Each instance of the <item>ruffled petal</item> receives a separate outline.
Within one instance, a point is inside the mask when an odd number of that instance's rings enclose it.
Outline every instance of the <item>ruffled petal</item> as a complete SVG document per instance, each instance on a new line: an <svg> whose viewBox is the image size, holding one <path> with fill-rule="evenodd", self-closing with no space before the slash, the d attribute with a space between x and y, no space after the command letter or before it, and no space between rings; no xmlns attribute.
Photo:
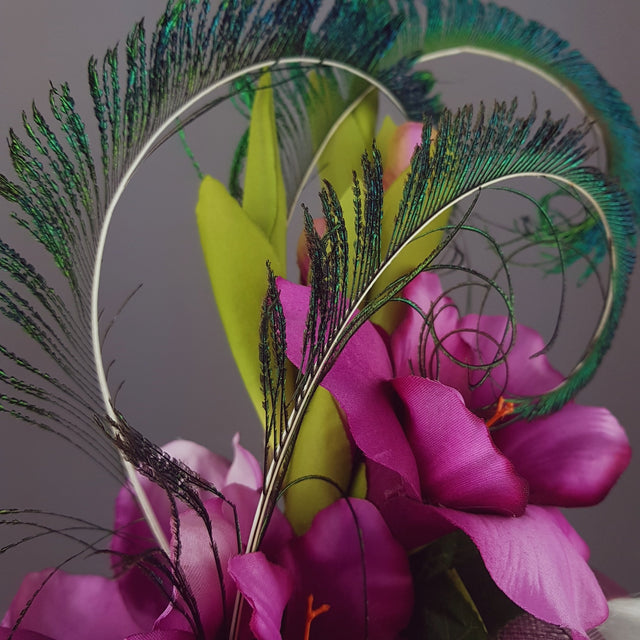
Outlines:
<svg viewBox="0 0 640 640"><path fill-rule="evenodd" d="M228 569L239 590L249 603L253 610L250 622L250 627L257 640L281 640L280 630L283 612L293 590L293 581L288 571L268 561L265 555L260 552L236 556L230 560Z"/></svg>
<svg viewBox="0 0 640 640"><path fill-rule="evenodd" d="M545 347L542 337L535 331L523 325L517 325L515 344L513 341L513 334L505 316L484 316L468 315L460 320L460 328L464 330L460 335L465 341L473 353L472 363L479 366L500 363L491 368L488 378L472 392L471 409L492 405L499 396L535 396L549 391L562 382L563 376L552 367L547 357L540 353ZM481 381L486 371L476 371L471 374L471 379L474 384Z"/></svg>
<svg viewBox="0 0 640 640"><path fill-rule="evenodd" d="M111 548L113 552L112 561L115 571L119 572L118 566L122 558L133 557L143 554L158 546L145 520L135 497L128 487L123 487L116 498L114 529L116 533L112 539ZM126 604L141 626L147 626L160 614L167 604L167 598L152 578L140 569L133 568L119 578L118 584ZM163 450L186 465L191 469L218 488L222 489L230 469L230 461L191 441L177 440L164 445ZM139 476L139 481L154 511L167 539L171 538L170 522L171 518L170 503L163 489L158 485L145 477ZM183 511L187 508L183 503L177 502L178 511ZM200 490L200 498L205 499L211 496Z"/></svg>
<svg viewBox="0 0 640 640"><path fill-rule="evenodd" d="M516 422L494 433L494 442L513 463L518 472L528 480L530 485L530 501L537 504L572 507L593 505L602 500L630 462L631 450L625 431L607 409L569 404L557 412L545 417L529 422Z"/></svg>
<svg viewBox="0 0 640 640"><path fill-rule="evenodd" d="M585 560L585 545L559 512L555 509L530 505L523 516L516 518L479 514L472 514L441 507L409 505L405 500L397 500L385 514L385 518L401 515L403 511L410 512L413 520L398 523L398 528L410 526L414 529L414 540L421 531L424 545L448 530L448 526L459 528L469 536L478 549L489 573L499 588L516 604L537 618L572 630L576 638L587 638L586 631L600 624L607 616L607 604L598 582Z"/></svg>
<svg viewBox="0 0 640 640"><path fill-rule="evenodd" d="M235 505L241 540L243 547L247 544L259 499L259 492L242 485L233 484L225 488L225 496L228 501ZM287 519L279 509L275 508L260 548L270 557L278 548L287 543L293 535L293 531ZM233 522L234 516L230 505L224 505L223 511L228 522Z"/></svg>
<svg viewBox="0 0 640 640"><path fill-rule="evenodd" d="M221 499L215 498L207 501L206 506L212 524L212 535L219 557L221 576L219 574L214 553L204 522L194 511L186 511L180 515L180 566L197 606L199 617L207 637L215 637L222 627L225 615L230 616L236 590L235 585L226 570L229 559L238 553L236 531L229 508ZM190 629L178 607L170 606L156 623L156 629L167 630L186 630ZM176 538L172 542L172 556L176 554ZM188 610L184 602L181 603L182 608Z"/></svg>
<svg viewBox="0 0 640 640"><path fill-rule="evenodd" d="M113 538L112 549L118 553L135 555L157 546L144 519L135 497L128 487L123 487L118 494L115 505L114 529L118 534ZM163 449L166 453L179 460L201 476L216 486L222 488L229 470L230 464L226 459L193 442L182 440L177 440L167 444ZM140 475L139 481L167 537L170 538L170 504L165 492L159 485ZM178 503L178 508L182 510L186 508L182 503Z"/></svg>
<svg viewBox="0 0 640 640"><path fill-rule="evenodd" d="M224 485L236 484L240 484L255 490L259 490L262 486L263 481L262 474L262 467L253 455L246 449L240 445L240 435L236 433L233 439L234 455L234 459L226 475Z"/></svg>
<svg viewBox="0 0 640 640"><path fill-rule="evenodd" d="M413 587L406 553L393 537L377 509L368 501L353 499L348 501L343 499L320 511L306 534L294 540L284 552L282 564L296 577L295 592L286 616L286 638L302 638L306 615L306 600L309 595L314 595L314 608L328 603L330 609L316 618L311 625L311 637L348 640L365 636L365 621L368 615L368 639L373 640L388 640L395 637L407 625L413 606ZM366 574L366 595L362 590Z"/></svg>
<svg viewBox="0 0 640 640"><path fill-rule="evenodd" d="M522 515L527 503L528 492L526 481L517 474L512 464L494 445L483 421L468 410L458 392L438 382L413 376L393 380L393 385L405 405L405 431L418 465L423 499L432 503L464 510L489 512L515 516Z"/></svg>
<svg viewBox="0 0 640 640"><path fill-rule="evenodd" d="M123 602L115 581L97 576L73 575L53 570L45 570L28 574L23 581L2 622L2 627L10 628L14 625L23 609L38 590L43 587L33 600L20 625L22 632L33 631L57 640L120 640L127 636L144 630L133 620ZM28 640L27 636L16 635L17 640Z"/></svg>
<svg viewBox="0 0 640 640"><path fill-rule="evenodd" d="M322 382L322 386L330 391L346 415L349 430L357 447L362 451L365 457L396 472L415 495L419 495L419 482L415 460L393 409L388 382L392 377L392 369L385 344L379 333L371 323L365 323L348 342L340 356ZM308 288L278 278L278 285L287 323L287 335L288 357L296 367L300 365L304 332L310 292Z"/></svg>

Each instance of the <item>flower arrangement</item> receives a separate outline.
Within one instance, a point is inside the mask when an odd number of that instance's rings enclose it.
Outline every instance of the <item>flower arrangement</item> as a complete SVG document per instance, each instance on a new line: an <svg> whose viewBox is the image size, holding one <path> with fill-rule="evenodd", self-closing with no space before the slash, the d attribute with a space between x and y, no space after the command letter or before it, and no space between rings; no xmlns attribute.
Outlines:
<svg viewBox="0 0 640 640"><path fill-rule="evenodd" d="M139 22L126 39L126 63L113 50L89 64L90 94L98 130L89 133L66 85L50 89L51 117L34 106L20 135L10 132L9 148L15 176L0 176L0 191L23 228L50 253L61 275L61 287L50 287L32 260L2 241L2 314L28 334L40 351L34 360L2 345L2 410L17 420L59 434L121 480L112 529L105 529L71 517L54 526L48 513L5 508L2 524L22 524L32 531L3 550L53 532L73 540L83 554L108 553L111 576L68 574L65 563L26 575L0 624L0 639L127 638L142 640L368 638L375 640L427 638L629 638L638 630L636 602L621 595L588 566L588 548L558 508L592 506L603 499L630 462L630 447L625 431L608 409L579 405L574 396L591 380L614 336L633 266L639 192L640 132L628 107L591 64L550 30L498 7L473 0L384 3L335 2L324 14L320 2L228 2L212 8L208 2L173 0L150 35ZM220 103L230 101L247 118L246 132L238 138L227 185L203 174L195 212L204 260L230 349L265 436L261 461L233 438L233 461L190 441L176 440L162 448L126 421L110 384L101 344L111 325L100 314L100 277L110 220L133 172L162 142ZM436 59L463 51L517 62L562 88L589 118L577 126L507 103L448 111L436 97L438 78L426 70ZM560 307L573 283L602 282L602 305L585 349L565 374L553 367L547 354L562 334L562 310L548 337L520 322L515 272L523 265L560 280ZM501 200L497 224L488 219L482 203L492 191L525 203L527 217L512 214L512 200ZM288 222L300 211L304 224L297 243L297 271L288 266ZM607 151L606 172L592 167L589 127L597 129ZM299 206L300 195L314 169L321 179L318 203ZM404 125L382 116L382 96L401 111ZM489 259L475 263L466 245L479 238Z"/></svg>

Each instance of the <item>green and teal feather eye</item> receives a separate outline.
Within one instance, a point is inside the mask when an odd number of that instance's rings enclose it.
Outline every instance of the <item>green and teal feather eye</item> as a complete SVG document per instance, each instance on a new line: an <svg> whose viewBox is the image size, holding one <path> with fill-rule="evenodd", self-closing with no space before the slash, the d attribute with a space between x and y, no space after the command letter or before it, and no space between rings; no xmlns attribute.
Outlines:
<svg viewBox="0 0 640 640"><path fill-rule="evenodd" d="M37 269L7 244L0 241L0 267L5 275L0 295L0 312L32 338L43 354L42 362L31 363L0 343L1 412L62 435L120 476L119 450L131 479L134 466L173 495L178 490L196 503L197 478L165 458L124 421L114 407L102 358L98 293L103 252L112 215L132 174L157 146L201 114L227 98L214 93L225 86L250 113L254 88L265 72L271 72L287 206L289 210L335 126L373 86L416 121L427 115L422 145L416 153L388 239L382 221L382 164L376 148L372 148L353 187L354 225L349 225L336 187L326 184L320 202L330 234L320 239L309 216L305 219L312 269L312 289L303 360L292 398L287 397L285 323L273 278L265 276L266 299L259 342L270 459L265 461L266 489L249 550L257 546L279 494L304 411L319 384L357 328L397 296L414 275L435 266L456 233L472 225L473 207L456 223L448 221L445 211L484 190L519 177L545 177L595 214L598 222L562 227L558 235L541 228L529 238L544 245L561 241L595 257L610 255L610 280L601 321L583 358L559 387L536 398L513 398L519 415L532 418L558 409L589 381L611 342L622 308L633 262L640 198L640 132L628 107L591 64L550 29L480 0L436 0L384 2L335 2L326 15L320 15L321 0L225 1L214 9L207 0L172 0L150 35L142 22L135 25L123 45L88 63L88 82L96 123L94 132L81 120L68 85L50 89L50 117L35 107L23 117L24 134L9 133L9 150L15 177L0 176L0 190L18 224L48 251L65 280L69 291L54 292ZM455 114L440 108L431 74L416 66L463 50L526 65L572 96L604 134L610 177L585 166L584 126L563 133L566 122L546 117L536 126L535 114L516 118L515 105L498 104L489 115L466 107ZM410 271L385 281L403 248L415 237L438 230L442 239ZM134 487L160 547L170 556L168 544L139 488ZM245 144L241 140L233 166L231 195L238 200ZM88 148L93 134L100 148ZM511 292L503 293L511 313ZM432 126L438 131L431 144Z"/></svg>

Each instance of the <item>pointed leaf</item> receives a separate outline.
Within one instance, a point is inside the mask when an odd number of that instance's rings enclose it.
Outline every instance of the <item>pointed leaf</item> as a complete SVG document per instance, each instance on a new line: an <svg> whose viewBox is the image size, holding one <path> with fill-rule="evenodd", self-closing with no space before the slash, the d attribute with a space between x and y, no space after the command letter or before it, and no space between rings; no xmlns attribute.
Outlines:
<svg viewBox="0 0 640 640"><path fill-rule="evenodd" d="M207 176L202 182L196 212L202 246L213 290L231 349L248 392L259 415L263 417L258 344L261 304L267 289L266 264L268 259L275 274L282 274L284 269L275 250L263 232L244 212L221 183Z"/></svg>
<svg viewBox="0 0 640 640"><path fill-rule="evenodd" d="M448 571L431 578L427 581L416 584L416 602L414 606L413 618L408 629L409 637L414 638L426 637L447 640L481 640L490 638L487 631L457 574L453 571Z"/></svg>
<svg viewBox="0 0 640 640"><path fill-rule="evenodd" d="M329 392L321 387L316 393L304 418L289 468L287 483L306 476L316 475L331 478L346 494L351 479L352 461L351 450L338 409ZM289 487L285 495L287 517L298 534L304 533L309 527L315 515L325 507L342 497L336 487L320 479L308 479Z"/></svg>
<svg viewBox="0 0 640 640"><path fill-rule="evenodd" d="M389 148L391 144L392 138L397 126L393 120L389 116L385 116L375 138L376 143L381 155L383 166L385 166L389 158Z"/></svg>
<svg viewBox="0 0 640 640"><path fill-rule="evenodd" d="M284 265L286 261L286 196L281 167L272 88L270 88L271 76L266 72L260 79L251 112L244 192L242 207L248 216L272 244L280 263Z"/></svg>
<svg viewBox="0 0 640 640"><path fill-rule="evenodd" d="M361 157L364 152L370 149L375 135L375 130L378 108L378 91L370 91L355 110L348 116L329 140L319 159L318 168L321 178L330 182L337 193L343 193L351 190L352 182L352 172L356 171L361 178ZM344 210L349 212L351 208Z"/></svg>

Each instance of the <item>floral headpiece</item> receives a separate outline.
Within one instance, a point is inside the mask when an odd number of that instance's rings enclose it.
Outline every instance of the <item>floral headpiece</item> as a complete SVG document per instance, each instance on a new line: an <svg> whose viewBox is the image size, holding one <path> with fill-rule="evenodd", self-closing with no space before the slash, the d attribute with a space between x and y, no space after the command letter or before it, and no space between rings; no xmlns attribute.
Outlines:
<svg viewBox="0 0 640 640"><path fill-rule="evenodd" d="M0 241L0 311L40 348L33 358L0 343L1 410L18 421L56 433L100 464L121 483L112 530L70 516L4 508L1 523L28 528L1 551L55 532L79 545L73 557L24 578L0 625L0 639L192 640L429 639L626 638L640 628L635 600L612 599L620 590L588 567L588 548L558 508L592 506L604 498L630 461L630 447L624 430L609 410L575 404L575 396L592 378L615 334L633 265L640 198L640 131L628 107L591 64L550 29L480 0L340 1L327 6L319 0L229 1L212 8L207 0L171 0L151 34L138 22L122 45L89 62L89 91L98 128L85 125L67 85L51 86L49 115L35 107L23 117L24 131L8 136L13 175L0 177L0 191L17 223L50 253L58 270L55 288L46 281L32 255ZM260 462L234 436L232 462L192 442L178 439L162 448L121 413L101 348L112 323L101 315L99 288L108 230L125 188L139 166L173 134L179 134L200 178L196 218L206 267L231 351L265 434ZM438 79L428 71L437 60L463 52L523 65L567 95L586 116L577 126L511 102L446 109L437 95ZM227 101L247 119L246 131L237 138L227 186L206 174L188 144L189 124ZM565 374L553 367L547 354L568 337L563 309L578 286L602 293L589 338ZM538 270L557 285L558 312L545 336L521 323L522 273ZM69 559L105 552L111 561L110 577L66 573ZM293 275L291 244L290 221L303 219ZM593 167L592 130L606 151L606 168ZM301 192L318 175L320 199ZM225 428L212 410L211 428Z"/></svg>

